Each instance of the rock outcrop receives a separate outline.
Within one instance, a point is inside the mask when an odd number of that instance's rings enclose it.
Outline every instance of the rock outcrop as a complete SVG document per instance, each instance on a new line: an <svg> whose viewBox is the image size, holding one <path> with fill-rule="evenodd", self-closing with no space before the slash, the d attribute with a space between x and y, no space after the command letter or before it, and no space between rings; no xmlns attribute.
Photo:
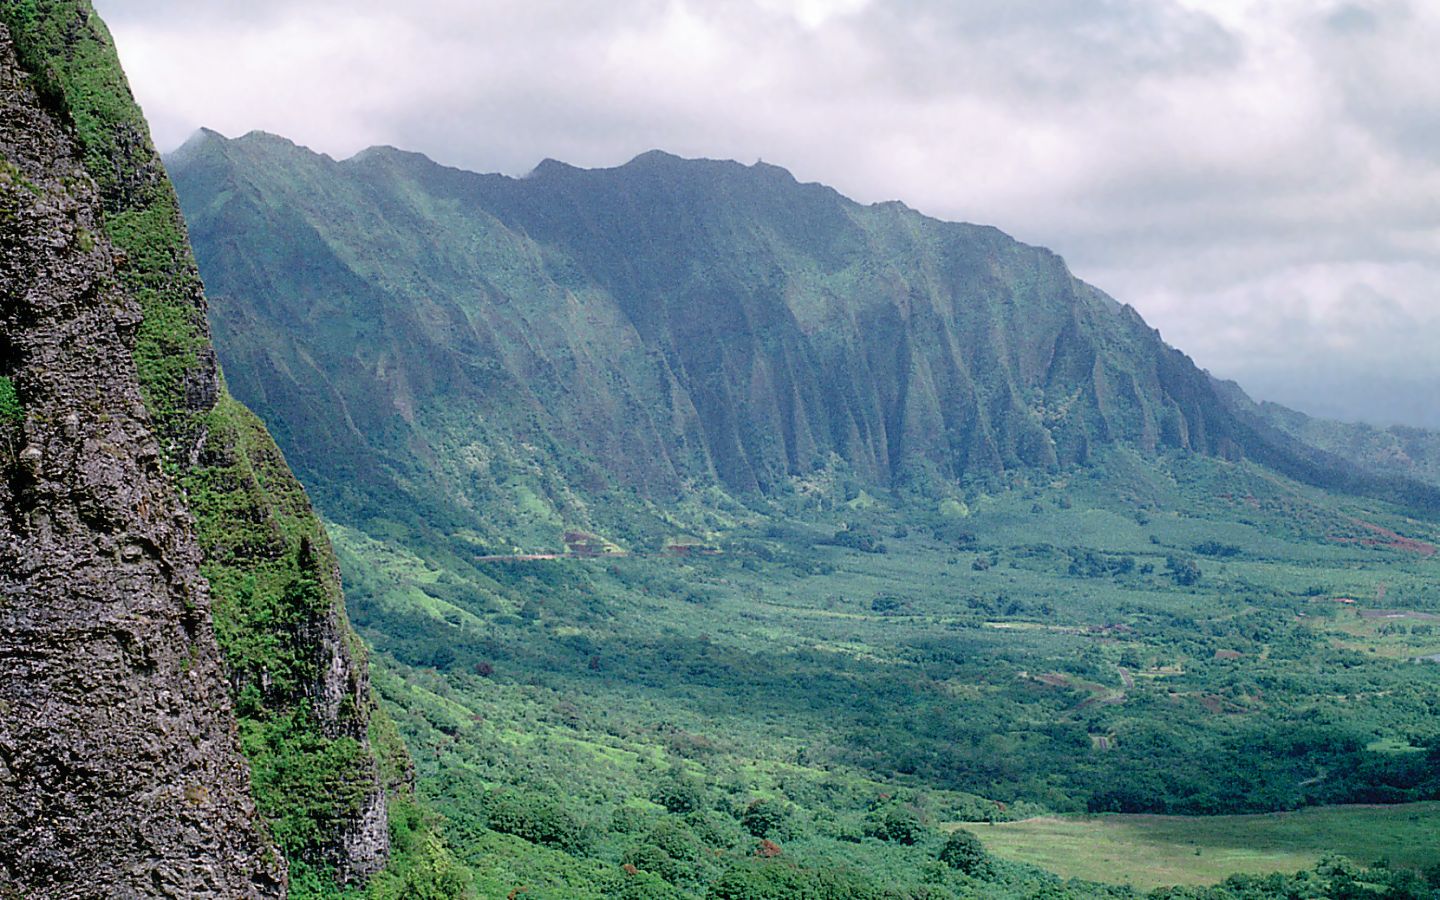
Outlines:
<svg viewBox="0 0 1440 900"><path fill-rule="evenodd" d="M125 264L105 234L99 195L73 143L18 68L9 31L0 24L0 375L13 384L20 411L0 424L0 773L0 895L30 897L278 897L284 893L285 867L258 821L213 626L195 524L166 477L132 357L142 309L121 287L115 266Z"/></svg>
<svg viewBox="0 0 1440 900"><path fill-rule="evenodd" d="M363 648L347 624L336 559L308 499L261 422L229 395L215 362L203 290L173 190L119 65L112 40L87 0L28 0L0 5L0 23L7 27L5 67L5 302L0 367L24 415L4 433L13 444L5 489L4 608L3 685L7 701L41 718L0 717L0 728L44 729L44 714L56 717L54 734L15 734L17 768L1 743L6 795L0 870L28 886L43 878L115 876L88 857L92 846L153 880L143 885L120 879L110 896L244 896L282 891L284 864L256 822L262 819L282 856L342 883L361 884L384 867L390 854L386 789L402 783L409 761L371 694ZM37 769L25 753L59 761ZM64 833L48 843L36 837L49 829ZM189 805L172 811L172 794Z"/></svg>

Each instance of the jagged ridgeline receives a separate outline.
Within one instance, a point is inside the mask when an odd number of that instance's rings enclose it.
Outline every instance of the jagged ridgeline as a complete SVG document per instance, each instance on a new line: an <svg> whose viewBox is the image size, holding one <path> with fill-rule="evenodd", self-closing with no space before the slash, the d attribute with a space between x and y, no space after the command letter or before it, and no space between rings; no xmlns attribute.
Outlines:
<svg viewBox="0 0 1440 900"><path fill-rule="evenodd" d="M372 697L363 648L347 624L335 557L303 491L260 421L227 393L211 348L205 300L177 202L103 25L85 0L10 0L0 5L5 57L4 295L0 396L6 475L5 615L24 617L28 600L58 599L56 610L27 620L39 635L45 615L91 616L81 603L102 595L122 623L150 617L152 630L115 628L118 649L86 631L90 621L50 621L52 636L89 652L89 678L57 679L41 653L4 645L5 739L25 739L10 723L16 698L66 695L74 718L54 724L58 754L72 741L76 768L0 743L6 810L24 813L6 824L0 879L59 897L67 878L116 877L93 864L105 847L133 870L118 894L172 891L200 897L185 867L214 866L218 897L282 891L284 866L268 839L288 858L297 894L369 882L377 893L402 891L406 878L436 877L458 891L459 881L410 798L410 764L403 746ZM225 676L263 827L247 826L244 765L223 763L236 744L226 691L205 693L205 678ZM178 735L167 717L201 721L192 740L213 748L211 774L166 748ZM136 764L158 783L130 782L103 767L127 765L122 752L85 759L86 733L103 747L138 743ZM107 664L126 676L126 690L159 691L167 705L148 723L120 698ZM164 841L189 827L239 861L230 872L202 847ZM178 791L191 804L190 819L164 825L175 811L145 798ZM110 805L85 806L86 791L102 793L108 778L125 785ZM105 842L137 821L145 839L123 847ZM55 540L51 563L24 568L49 537ZM154 559L154 585L123 566ZM175 662L173 626L182 628L191 649ZM197 565L210 587L184 566L198 536ZM195 783L163 783L172 764ZM204 813L211 802L228 811L229 819Z"/></svg>
<svg viewBox="0 0 1440 900"><path fill-rule="evenodd" d="M359 522L411 514L425 527L470 528L477 517L495 522L492 542L556 540L561 521L611 527L622 539L638 537L615 511L635 509L634 495L665 508L707 486L738 496L782 494L801 481L834 474L871 487L942 494L967 481L1003 482L1010 472L1066 468L1116 444L1253 459L1303 481L1433 504L1435 494L1380 484L1242 411L1186 355L1166 345L1135 311L1075 278L1058 256L987 227L938 221L895 203L865 206L771 165L683 159L654 151L614 169L582 170L547 160L525 179L460 172L414 154L379 147L340 162L263 133L232 140L205 131L169 160L215 300L216 337L240 396L262 411L328 514Z"/></svg>

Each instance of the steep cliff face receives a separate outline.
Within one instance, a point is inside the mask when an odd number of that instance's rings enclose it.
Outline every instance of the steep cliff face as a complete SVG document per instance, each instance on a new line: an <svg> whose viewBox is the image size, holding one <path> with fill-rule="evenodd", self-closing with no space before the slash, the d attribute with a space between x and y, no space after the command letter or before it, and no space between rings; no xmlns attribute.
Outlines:
<svg viewBox="0 0 1440 900"><path fill-rule="evenodd" d="M490 546L556 541L563 523L621 527L595 511L629 508L636 494L665 508L699 488L719 486L733 495L778 495L803 480L835 473L873 487L943 492L966 480L999 482L1011 472L1080 464L1106 444L1254 458L1301 478L1327 478L1328 466L1258 419L1237 417L1207 375L1127 308L1073 277L1059 257L985 227L936 221L896 203L862 206L821 185L799 183L782 169L648 153L619 168L587 171L548 161L523 180L447 169L415 154L380 147L339 162L263 133L232 140L204 132L175 154L171 166L212 291L217 342L238 395L263 413L331 514L361 525L415 511L421 528L469 529L482 520Z"/></svg>
<svg viewBox="0 0 1440 900"><path fill-rule="evenodd" d="M356 517L386 515L384 505L437 507L430 519L506 507L488 487L526 469L547 473L541 493L560 519L583 520L580 498L604 488L666 498L707 483L741 494L781 491L789 479L840 466L864 482L885 487L994 477L1016 467L1051 467L1085 460L1096 445L1120 441L1228 455L1241 453L1240 441L1201 372L1157 337L1135 313L1072 277L1058 256L983 227L937 222L897 204L863 207L822 186L799 184L782 169L648 154L616 169L586 171L548 162L521 180L448 170L418 155L380 148L340 163L262 133L231 141L206 132L170 160L215 297L216 335L238 392L274 422L305 478L337 512L381 494L410 500L357 509Z"/></svg>
<svg viewBox="0 0 1440 900"><path fill-rule="evenodd" d="M34 897L168 896L230 898L282 895L285 867L256 816L213 627L194 523L164 474L132 357L141 308L121 287L116 267L125 263L106 235L96 190L74 147L18 69L8 30L0 24L0 376L13 390L11 410L0 425L0 773L0 895Z"/></svg>
<svg viewBox="0 0 1440 900"><path fill-rule="evenodd" d="M210 343L205 300L175 196L118 64L110 37L85 0L18 0L0 7L15 49L6 77L25 84L50 124L42 135L35 114L5 119L15 147L50 147L48 161L26 162L35 172L6 189L23 200L36 176L65 186L82 184L87 225L59 232L59 219L4 220L7 233L43 249L64 236L98 267L85 287L36 270L26 303L51 306L80 323L111 317L120 337L107 343L46 332L40 314L7 299L4 349L28 428L53 428L107 466L72 464L134 492L143 488L123 466L138 459L149 482L169 482L193 518L195 544L174 564L156 565L185 592L176 617L121 607L115 616L193 630L203 646L195 678L227 676L243 752L250 762L257 808L284 855L347 882L361 882L384 867L389 854L386 785L403 789L409 764L370 692L363 649L348 628L334 555L303 491L262 424L226 392ZM50 507L65 496L35 493L50 452L27 432L20 452L11 497L45 521L57 520ZM43 405L72 403L70 390L88 398L102 393L132 417L139 444L103 443L86 428L120 428L114 415L77 411L78 426ZM225 691L183 696L159 682L178 715L212 716L234 748ZM163 535L137 543L109 537L124 564L164 545ZM115 369L133 346L133 371L128 394L100 376ZM72 381L45 388L40 380L38 346L53 355L43 371L68 372ZM55 608L57 627L91 619L62 604ZM12 583L27 599L40 572L33 568ZM243 766L234 784L218 779L210 789L245 793ZM89 596L79 583L56 577L52 590ZM58 258L53 264L77 278L87 272L79 263ZM81 522L91 522L93 501L74 500ZM96 563L91 577L97 584L118 576ZM148 500L141 515L171 521ZM17 786L18 796L44 789L31 781ZM187 714L187 699L214 701ZM209 643L212 617L221 666ZM209 604L195 568L211 586ZM163 790L186 790L181 778ZM140 501L125 492L116 502ZM93 683L109 684L98 669Z"/></svg>

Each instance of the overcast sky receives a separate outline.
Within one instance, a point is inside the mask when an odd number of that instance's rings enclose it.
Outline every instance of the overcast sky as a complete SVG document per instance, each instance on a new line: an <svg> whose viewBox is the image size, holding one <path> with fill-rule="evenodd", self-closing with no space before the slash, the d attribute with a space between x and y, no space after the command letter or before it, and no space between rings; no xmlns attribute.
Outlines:
<svg viewBox="0 0 1440 900"><path fill-rule="evenodd" d="M896 199L938 217L990 224L1061 253L1080 276L1135 307L1172 342L1219 376L1236 378L1253 394L1321 415L1440 425L1440 4L1425 0L486 0L94 0L115 34L122 58L162 150L173 149L202 124L232 136L257 128L275 132L339 158L374 144L393 144L463 168L521 175L547 156L583 166L614 166L647 149L785 165L801 180L824 182L863 202Z"/></svg>

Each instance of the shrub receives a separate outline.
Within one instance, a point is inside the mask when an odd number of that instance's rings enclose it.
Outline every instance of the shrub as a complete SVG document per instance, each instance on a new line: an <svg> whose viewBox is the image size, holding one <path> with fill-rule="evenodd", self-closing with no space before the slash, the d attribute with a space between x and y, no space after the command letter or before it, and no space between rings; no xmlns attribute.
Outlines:
<svg viewBox="0 0 1440 900"><path fill-rule="evenodd" d="M989 856L980 840L968 830L958 829L950 834L939 854L939 860L951 868L972 876L978 876L989 869Z"/></svg>
<svg viewBox="0 0 1440 900"><path fill-rule="evenodd" d="M674 819L668 818L657 823L649 832L646 839L647 843L662 850L672 859L689 862L699 859L704 849L688 826Z"/></svg>
<svg viewBox="0 0 1440 900"><path fill-rule="evenodd" d="M923 839L925 828L917 812L910 806L898 804L893 804L873 812L866 826L866 834L884 841L912 845Z"/></svg>
<svg viewBox="0 0 1440 900"><path fill-rule="evenodd" d="M1166 570L1177 585L1188 586L1196 584L1201 578L1202 574L1199 566L1195 560L1190 558L1172 555L1167 557Z"/></svg>
<svg viewBox="0 0 1440 900"><path fill-rule="evenodd" d="M886 546L873 532L862 528L838 530L827 543L832 545L872 554L883 554L887 552Z"/></svg>
<svg viewBox="0 0 1440 900"><path fill-rule="evenodd" d="M704 804L704 792L702 787L693 779L681 772L675 771L662 778L652 791L650 799L670 812L677 814L686 814L700 810Z"/></svg>
<svg viewBox="0 0 1440 900"><path fill-rule="evenodd" d="M553 847L575 855L583 855L589 848L589 837L580 823L565 809L546 799L526 795L506 793L492 793L485 800L488 827L494 831L513 835L537 844Z"/></svg>
<svg viewBox="0 0 1440 900"><path fill-rule="evenodd" d="M762 798L753 801L747 805L740 818L742 826L754 837L764 838L774 833L783 832L789 816L786 808L778 801Z"/></svg>
<svg viewBox="0 0 1440 900"><path fill-rule="evenodd" d="M636 833L644 830L648 823L649 817L643 810L623 806L616 809L612 815L611 820L610 831L619 834L627 834Z"/></svg>
<svg viewBox="0 0 1440 900"><path fill-rule="evenodd" d="M621 858L622 865L630 867L637 871L651 874L672 883L682 880L689 866L672 858L663 849L648 843L641 843L628 848Z"/></svg>
<svg viewBox="0 0 1440 900"><path fill-rule="evenodd" d="M8 377L0 376L0 425L18 425L24 422L24 411L14 387L12 380Z"/></svg>

